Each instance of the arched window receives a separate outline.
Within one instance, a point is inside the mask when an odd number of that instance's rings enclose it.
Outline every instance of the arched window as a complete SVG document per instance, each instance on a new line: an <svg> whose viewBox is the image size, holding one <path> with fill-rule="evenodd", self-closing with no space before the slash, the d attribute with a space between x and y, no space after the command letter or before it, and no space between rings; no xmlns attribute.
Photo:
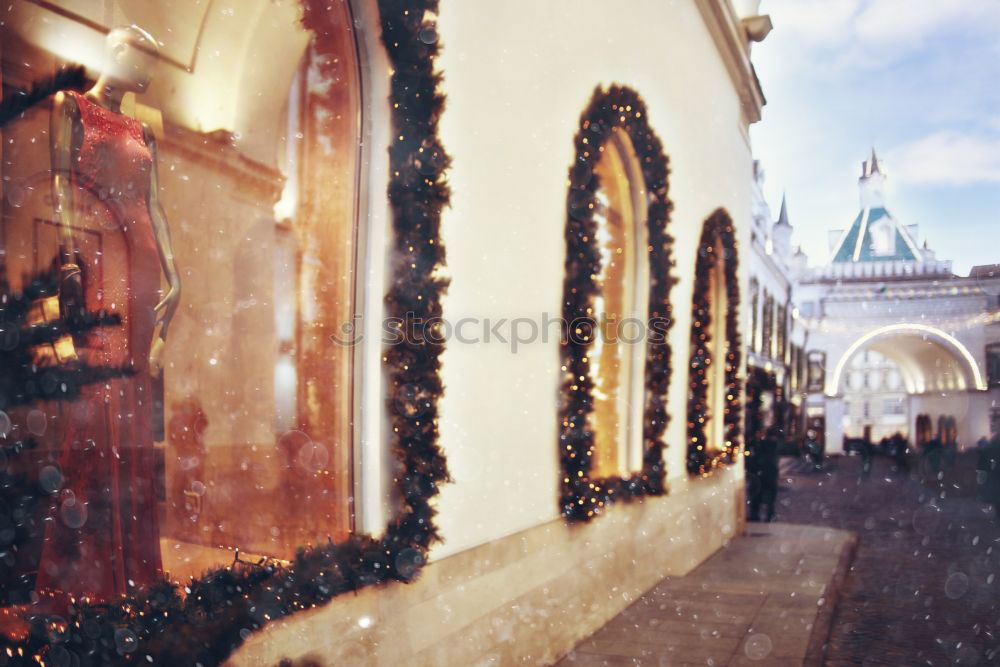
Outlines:
<svg viewBox="0 0 1000 667"><path fill-rule="evenodd" d="M705 221L697 249L693 294L689 373L688 431L688 470L694 474L706 474L719 465L734 462L740 446L740 380L741 346L739 330L739 303L738 262L733 224L727 213L720 208Z"/></svg>
<svg viewBox="0 0 1000 667"><path fill-rule="evenodd" d="M272 38L294 50L270 60L282 63L281 76L267 79L268 68L242 85L250 88L239 111L255 123L242 131L240 143L271 163L272 189L265 194L231 171L237 157L197 176L208 186L230 194L229 214L204 220L200 229L177 224L212 208L199 190L168 182L163 189L176 211L171 217L178 265L190 275L168 349L177 369L165 376L167 511L162 533L172 541L164 556L172 574L195 573L232 559L231 550L290 561L299 546L344 538L352 531L352 480L354 351L330 340L354 315L361 101L359 57L348 4L340 0L328 6L331 29L319 35L292 22ZM184 401L195 401L204 422L196 468L177 453L190 417ZM210 232L215 238L209 249L205 239Z"/></svg>
<svg viewBox="0 0 1000 667"><path fill-rule="evenodd" d="M774 298L766 289L764 290L762 320L762 342L761 346L762 352L766 357L773 359L775 355L773 347L774 335Z"/></svg>
<svg viewBox="0 0 1000 667"><path fill-rule="evenodd" d="M607 503L663 493L662 439L667 420L665 403L670 376L670 351L667 335L670 326L671 242L666 232L671 205L667 196L668 165L660 142L648 124L647 109L634 90L614 86L608 90L598 88L580 120L567 198L566 240L567 252L563 296L563 319L568 325L562 345L563 399L560 409L561 511L570 520L587 520L601 513Z"/></svg>
<svg viewBox="0 0 1000 667"><path fill-rule="evenodd" d="M933 423L930 415L923 413L917 415L915 422L915 443L918 448L922 448L928 442L933 438Z"/></svg>

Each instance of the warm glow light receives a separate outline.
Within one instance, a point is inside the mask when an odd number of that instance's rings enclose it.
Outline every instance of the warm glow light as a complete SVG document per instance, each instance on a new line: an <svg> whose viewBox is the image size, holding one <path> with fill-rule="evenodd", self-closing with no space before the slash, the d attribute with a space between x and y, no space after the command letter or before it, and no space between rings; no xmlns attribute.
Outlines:
<svg viewBox="0 0 1000 667"><path fill-rule="evenodd" d="M60 18L40 20L36 13L38 9L25 3L19 3L23 5L19 13L15 15L14 22L23 21L23 25L17 30L28 39L63 60L85 66L91 76L98 74L104 69L106 62L105 35L79 23Z"/></svg>
<svg viewBox="0 0 1000 667"><path fill-rule="evenodd" d="M921 324L904 324L888 325L872 331L855 341L847 350L837 363L833 374L827 385L826 394L831 397L836 396L844 368L851 357L862 347L873 339L887 334L901 332L915 332L932 335L941 339L949 344L959 353L969 366L973 379L973 383L976 389L984 391L988 388L983 379L975 359L964 345L951 335L937 328Z"/></svg>

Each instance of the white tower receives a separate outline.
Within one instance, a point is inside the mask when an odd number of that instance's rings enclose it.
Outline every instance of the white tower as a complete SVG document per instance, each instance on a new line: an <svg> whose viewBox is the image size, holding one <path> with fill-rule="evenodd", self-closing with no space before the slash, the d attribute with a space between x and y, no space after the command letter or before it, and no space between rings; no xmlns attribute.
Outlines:
<svg viewBox="0 0 1000 667"><path fill-rule="evenodd" d="M873 147L870 160L862 162L862 174L859 180L860 205L862 209L869 208L885 208L884 190L886 177L882 170L882 167Z"/></svg>
<svg viewBox="0 0 1000 667"><path fill-rule="evenodd" d="M788 219L786 197L783 195L779 216L772 229L773 246L775 254L787 263L791 254L791 239L793 231Z"/></svg>

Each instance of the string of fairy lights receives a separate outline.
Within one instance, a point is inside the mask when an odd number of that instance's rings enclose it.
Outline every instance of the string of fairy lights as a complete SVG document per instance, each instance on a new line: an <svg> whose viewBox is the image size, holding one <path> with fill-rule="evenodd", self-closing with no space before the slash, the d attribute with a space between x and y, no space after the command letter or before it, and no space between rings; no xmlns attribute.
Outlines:
<svg viewBox="0 0 1000 667"><path fill-rule="evenodd" d="M742 344L739 328L739 307L740 299L737 244L733 223L727 212L720 207L705 220L697 249L692 301L687 420L688 441L687 466L689 474L706 476L721 465L732 463L739 458L741 450L741 386L740 373ZM707 431L708 421L719 417L712 414L710 390L714 359L712 351L712 330L719 331L725 336L724 355L724 396L721 407L722 413L721 442L711 442ZM712 294L713 280L719 262L722 262L726 307L725 327L713 327L713 299L719 297Z"/></svg>
<svg viewBox="0 0 1000 667"><path fill-rule="evenodd" d="M561 476L559 505L562 516L571 521L587 521L602 513L611 503L664 494L663 436L668 422L666 399L671 373L669 344L665 333L672 325L670 292L675 281L670 272L673 265L671 250L673 240L667 232L672 205L668 197L669 165L660 140L649 125L646 106L636 91L616 84L605 90L598 86L582 115L574 142L575 160L569 171L565 232L566 254L562 317L575 328L561 346L561 366L564 376L559 416L559 445ZM595 209L600 180L595 171L605 147L615 129L627 133L640 163L647 204L647 252L650 269L648 322L663 322L663 336L649 336L646 349L642 438L644 443L641 471L624 477L592 478L595 439L590 417L594 410L594 385L591 362L596 326L595 301L600 293L601 258Z"/></svg>

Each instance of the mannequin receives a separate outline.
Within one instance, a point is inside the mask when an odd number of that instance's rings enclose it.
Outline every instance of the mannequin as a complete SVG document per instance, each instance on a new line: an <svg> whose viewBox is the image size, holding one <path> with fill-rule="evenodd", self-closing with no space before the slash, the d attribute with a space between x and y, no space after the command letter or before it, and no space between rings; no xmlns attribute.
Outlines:
<svg viewBox="0 0 1000 667"><path fill-rule="evenodd" d="M162 569L155 492L155 457L152 426L153 384L162 374L161 357L169 326L180 300L180 283L171 248L167 222L158 197L156 140L147 126L120 113L125 92L143 93L148 87L157 61L156 41L142 29L132 26L111 30L106 39L108 67L87 93L61 92L55 95L50 127L53 199L60 230L61 262L60 306L64 317L84 311L105 310L122 316L122 326L105 328L79 344L81 357L93 364L129 365L134 374L86 388L79 399L63 408L63 431L59 461L65 481L54 499L35 585L42 601L69 597L103 601L144 590L160 578ZM168 285L165 295L160 286L164 274Z"/></svg>

